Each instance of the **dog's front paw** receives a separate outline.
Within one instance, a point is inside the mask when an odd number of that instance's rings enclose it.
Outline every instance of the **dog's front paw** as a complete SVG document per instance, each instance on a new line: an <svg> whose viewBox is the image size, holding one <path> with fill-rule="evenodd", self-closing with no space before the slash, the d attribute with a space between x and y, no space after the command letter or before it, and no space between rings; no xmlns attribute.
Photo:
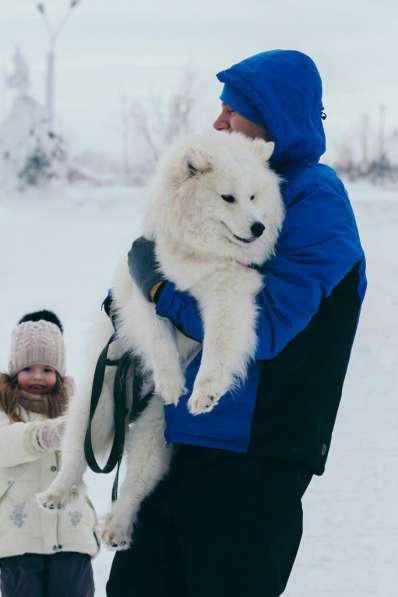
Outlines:
<svg viewBox="0 0 398 597"><path fill-rule="evenodd" d="M188 409L192 415L196 415L210 412L217 405L221 398L228 390L231 385L228 379L219 379L215 380L213 376L203 379L199 379L195 382L192 394L188 401Z"/></svg>
<svg viewBox="0 0 398 597"><path fill-rule="evenodd" d="M210 412L216 405L219 401L221 394L220 390L214 385L216 384L209 382L200 382L195 384L192 394L188 401L188 409L192 415L196 415Z"/></svg>
<svg viewBox="0 0 398 597"><path fill-rule="evenodd" d="M219 401L219 397L211 394L203 394L198 392L194 392L188 401L188 409L192 415L196 415L203 414L211 411Z"/></svg>
<svg viewBox="0 0 398 597"><path fill-rule="evenodd" d="M76 486L72 484L72 487L64 488L49 485L51 486L45 491L41 493L36 494L36 501L40 507L46 510L55 510L64 509L69 502L77 495L78 491Z"/></svg>
<svg viewBox="0 0 398 597"><path fill-rule="evenodd" d="M97 531L102 540L107 546L108 548L119 551L128 549L131 543L131 537L130 524L113 513L109 513L98 527Z"/></svg>
<svg viewBox="0 0 398 597"><path fill-rule="evenodd" d="M186 394L186 389L184 386L184 379L182 375L173 375L169 371L167 375L163 375L157 380L155 385L156 389L156 393L161 397L165 404L170 404L177 405L179 401L180 397Z"/></svg>

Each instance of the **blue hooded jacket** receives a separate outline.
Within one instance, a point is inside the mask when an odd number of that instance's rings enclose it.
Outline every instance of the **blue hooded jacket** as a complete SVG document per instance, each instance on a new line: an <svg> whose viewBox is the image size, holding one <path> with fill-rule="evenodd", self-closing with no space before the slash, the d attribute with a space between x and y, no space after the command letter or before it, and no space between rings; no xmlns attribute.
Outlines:
<svg viewBox="0 0 398 597"><path fill-rule="evenodd" d="M325 138L322 122L322 84L316 66L308 56L296 51L275 50L255 55L218 74L218 79L247 97L261 115L265 126L275 144L275 151L270 161L271 165L282 177L282 193L286 209L286 216L274 258L264 264L264 287L257 298L259 309L257 328L258 343L255 358L249 366L247 378L238 389L225 395L211 413L194 416L188 412L187 403L200 363L201 353L196 357L186 370L186 384L189 394L181 398L178 406L166 406L166 440L170 443L183 443L244 452L248 450L252 423L263 361L272 359L282 351L294 337L306 328L316 313L321 303L357 264L359 271L358 298L362 300L366 290L365 261L354 217L345 188L332 169L318 162L325 149ZM185 334L200 342L203 340L203 326L195 299L187 293L177 291L171 282L166 281L162 288L156 306L158 315L168 318Z"/></svg>

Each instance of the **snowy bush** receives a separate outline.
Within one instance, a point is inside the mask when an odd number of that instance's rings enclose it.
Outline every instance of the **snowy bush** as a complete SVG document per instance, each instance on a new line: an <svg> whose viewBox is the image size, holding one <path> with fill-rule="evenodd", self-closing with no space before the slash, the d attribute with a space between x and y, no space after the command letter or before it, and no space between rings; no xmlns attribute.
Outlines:
<svg viewBox="0 0 398 597"><path fill-rule="evenodd" d="M61 136L54 134L45 110L31 97L25 94L17 96L7 117L0 127L0 169L4 181L21 189L27 186L42 186L55 179L64 179L66 170L67 155L65 143Z"/></svg>

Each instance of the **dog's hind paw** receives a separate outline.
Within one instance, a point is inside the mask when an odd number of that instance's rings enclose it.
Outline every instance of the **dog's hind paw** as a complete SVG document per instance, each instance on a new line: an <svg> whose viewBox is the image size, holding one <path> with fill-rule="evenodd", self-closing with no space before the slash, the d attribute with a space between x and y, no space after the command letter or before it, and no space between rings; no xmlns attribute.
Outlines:
<svg viewBox="0 0 398 597"><path fill-rule="evenodd" d="M36 494L36 501L40 507L46 510L57 510L64 509L69 502L76 496L78 491L76 486L74 484L70 489L56 490L58 489L53 490L51 486L44 492Z"/></svg>
<svg viewBox="0 0 398 597"><path fill-rule="evenodd" d="M113 513L109 513L105 518L101 524L96 529L98 534L107 547L110 549L119 551L128 549L131 543L131 533L129 530L130 525L118 522L117 518Z"/></svg>

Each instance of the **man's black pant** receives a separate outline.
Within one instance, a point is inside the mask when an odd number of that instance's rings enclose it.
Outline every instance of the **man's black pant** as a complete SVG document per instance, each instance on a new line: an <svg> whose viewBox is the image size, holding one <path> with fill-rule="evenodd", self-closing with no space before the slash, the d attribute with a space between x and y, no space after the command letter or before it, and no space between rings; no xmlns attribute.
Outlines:
<svg viewBox="0 0 398 597"><path fill-rule="evenodd" d="M301 498L312 477L311 470L299 464L270 460L255 454L240 454L219 450L184 445L178 446L169 474L143 503L135 530L132 548L115 554L107 589L107 597L253 597L277 597L284 591L302 536L302 515Z"/></svg>

